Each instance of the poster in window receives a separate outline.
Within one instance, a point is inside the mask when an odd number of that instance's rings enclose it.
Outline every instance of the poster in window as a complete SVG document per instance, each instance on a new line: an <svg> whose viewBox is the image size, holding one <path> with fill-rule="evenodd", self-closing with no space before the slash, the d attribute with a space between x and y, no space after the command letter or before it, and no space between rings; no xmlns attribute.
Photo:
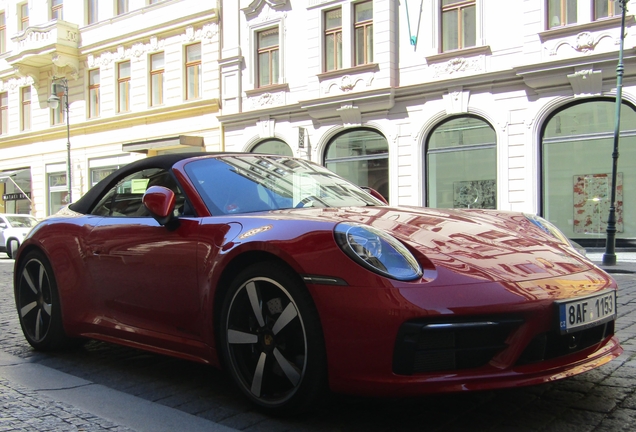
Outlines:
<svg viewBox="0 0 636 432"><path fill-rule="evenodd" d="M496 180L476 180L453 182L454 191L453 208L471 208L492 209L496 209Z"/></svg>
<svg viewBox="0 0 636 432"><path fill-rule="evenodd" d="M606 232L611 198L611 174L585 174L573 176L574 233L591 234L603 234ZM616 196L616 226L617 232L623 232L623 173L617 173Z"/></svg>

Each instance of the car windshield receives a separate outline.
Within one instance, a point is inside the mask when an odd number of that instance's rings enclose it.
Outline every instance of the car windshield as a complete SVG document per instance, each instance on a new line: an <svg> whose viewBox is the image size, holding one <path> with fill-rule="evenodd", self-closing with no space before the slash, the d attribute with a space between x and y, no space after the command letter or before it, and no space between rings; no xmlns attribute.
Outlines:
<svg viewBox="0 0 636 432"><path fill-rule="evenodd" d="M261 211L311 207L379 206L384 204L355 185L345 180L323 167L307 161L279 156L243 155L201 159L187 163L185 170L212 214L237 214Z"/></svg>
<svg viewBox="0 0 636 432"><path fill-rule="evenodd" d="M12 227L17 228L30 228L35 226L39 222L35 218L28 216L7 216L6 218Z"/></svg>

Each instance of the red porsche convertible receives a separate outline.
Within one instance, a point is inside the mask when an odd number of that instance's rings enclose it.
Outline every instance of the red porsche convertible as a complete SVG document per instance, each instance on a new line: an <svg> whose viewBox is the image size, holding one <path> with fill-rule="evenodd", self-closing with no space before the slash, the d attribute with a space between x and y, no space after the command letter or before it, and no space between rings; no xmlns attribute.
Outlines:
<svg viewBox="0 0 636 432"><path fill-rule="evenodd" d="M321 399L326 391L383 396L404 396L438 392L490 389L537 384L578 374L604 364L623 352L614 334L617 285L611 277L575 251L565 236L545 219L532 215L494 210L446 210L415 207L393 207L320 166L301 159L253 154L195 154L160 155L135 162L113 173L62 212L39 223L24 241L15 259L15 298L21 327L29 343L38 350L58 349L92 338L225 367L244 394L260 407L281 412L305 409Z"/></svg>

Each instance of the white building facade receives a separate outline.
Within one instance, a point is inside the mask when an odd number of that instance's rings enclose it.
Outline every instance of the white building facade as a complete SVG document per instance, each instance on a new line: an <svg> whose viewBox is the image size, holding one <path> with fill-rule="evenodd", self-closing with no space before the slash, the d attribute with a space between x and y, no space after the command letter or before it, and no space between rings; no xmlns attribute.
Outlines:
<svg viewBox="0 0 636 432"><path fill-rule="evenodd" d="M570 236L588 246L604 246L610 192L617 66L622 8L612 0L430 0L355 0L244 0L240 2L224 2L222 10L221 97L225 150L278 151L319 162L357 183L378 189L395 205L490 208L542 214ZM629 245L636 237L636 88L634 78L634 17L628 12L626 23L625 68L617 190L617 245Z"/></svg>
<svg viewBox="0 0 636 432"><path fill-rule="evenodd" d="M71 171L72 200L76 200L98 181L120 166L147 155L178 151L204 151L207 146L218 148L221 133L217 119L219 105L218 59L219 41L218 7L207 2L168 0L139 0L117 1L95 0L0 0L0 109L2 117L0 141L0 187L3 193L0 212L31 213L38 217L49 216L68 203L67 169ZM53 92L53 83L61 104L55 111L47 103ZM65 108L68 94L68 135ZM70 165L67 158L67 143L70 143Z"/></svg>
<svg viewBox="0 0 636 432"><path fill-rule="evenodd" d="M617 66L622 9L612 0L26 0L0 0L0 109L3 119L0 137L0 184L3 188L2 212L21 211L44 217L64 204L66 191L66 124L60 111L47 107L52 83L66 82L69 95L72 191L74 200L115 167L146 155L188 150L270 152L310 159L361 185L376 188L394 205L488 208L539 213L586 246L603 246L610 198ZM636 245L636 94L634 17L627 11L621 131L617 184L617 245Z"/></svg>

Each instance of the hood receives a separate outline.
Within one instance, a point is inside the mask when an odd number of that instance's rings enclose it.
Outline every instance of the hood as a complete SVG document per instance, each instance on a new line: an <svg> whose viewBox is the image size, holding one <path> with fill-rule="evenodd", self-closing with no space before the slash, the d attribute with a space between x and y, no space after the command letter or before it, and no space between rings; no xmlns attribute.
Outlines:
<svg viewBox="0 0 636 432"><path fill-rule="evenodd" d="M416 207L362 207L358 208L326 208L290 210L290 214L301 214L323 220L327 219L337 222L349 221L372 226L385 231L406 244L424 267L444 268L478 279L518 282L566 276L592 269L594 265L568 245L543 231L531 222L521 213L476 209L435 209Z"/></svg>

